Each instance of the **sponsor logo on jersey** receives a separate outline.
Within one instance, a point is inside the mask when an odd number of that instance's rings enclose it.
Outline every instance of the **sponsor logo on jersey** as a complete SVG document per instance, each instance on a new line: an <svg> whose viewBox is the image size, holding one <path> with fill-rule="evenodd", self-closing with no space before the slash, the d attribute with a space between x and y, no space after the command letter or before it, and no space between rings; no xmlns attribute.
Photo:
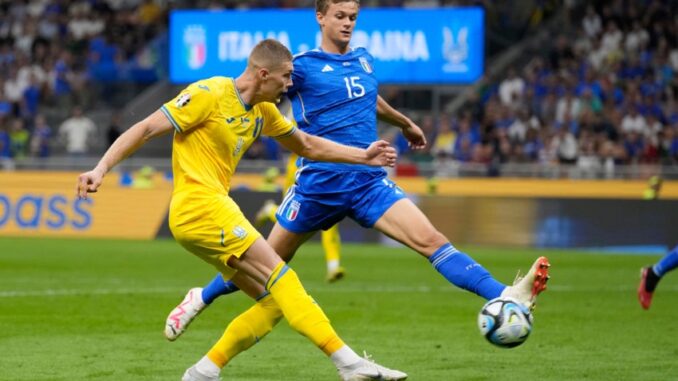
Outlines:
<svg viewBox="0 0 678 381"><path fill-rule="evenodd" d="M242 148L244 144L244 140L242 137L238 137L237 141L236 146L233 152L233 157L237 157L241 152Z"/></svg>
<svg viewBox="0 0 678 381"><path fill-rule="evenodd" d="M335 70L330 66L330 65L326 64L322 69L321 72L330 72Z"/></svg>
<svg viewBox="0 0 678 381"><path fill-rule="evenodd" d="M180 94L175 103L176 108L180 108L186 105L190 102L191 97L190 93L186 92Z"/></svg>
<svg viewBox="0 0 678 381"><path fill-rule="evenodd" d="M201 25L188 25L184 30L183 36L184 48L184 59L189 68L194 70L202 68L206 62L207 56L206 31Z"/></svg>
<svg viewBox="0 0 678 381"><path fill-rule="evenodd" d="M243 228L239 226L236 226L232 231L233 234L237 237L242 240L243 239L247 236L247 231Z"/></svg>
<svg viewBox="0 0 678 381"><path fill-rule="evenodd" d="M296 201L292 201L288 207L286 211L286 215L285 216L288 221L293 221L297 218L300 207L300 203Z"/></svg>
<svg viewBox="0 0 678 381"><path fill-rule="evenodd" d="M371 66L368 61L364 57L360 57L359 60L360 63L365 72L370 73L374 72Z"/></svg>

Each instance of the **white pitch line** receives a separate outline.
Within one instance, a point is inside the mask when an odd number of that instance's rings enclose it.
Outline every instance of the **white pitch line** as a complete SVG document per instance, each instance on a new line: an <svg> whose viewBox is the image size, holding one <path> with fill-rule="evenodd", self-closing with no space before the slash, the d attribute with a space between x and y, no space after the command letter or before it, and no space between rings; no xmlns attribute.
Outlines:
<svg viewBox="0 0 678 381"><path fill-rule="evenodd" d="M0 290L0 298L33 297L52 297L98 295L148 294L168 294L183 295L190 285L185 288L169 287L147 288L142 287L136 288L114 288L92 289L56 289L34 290ZM391 287L387 286L343 286L339 285L333 286L317 286L310 283L307 288L310 293L380 293L388 294L397 293L415 293L448 292L464 292L455 286L444 287L418 286L414 287L402 286ZM593 287L562 285L549 285L547 292L614 292L633 293L636 289L635 283L623 286L609 287ZM661 287L661 292L678 292L678 285Z"/></svg>

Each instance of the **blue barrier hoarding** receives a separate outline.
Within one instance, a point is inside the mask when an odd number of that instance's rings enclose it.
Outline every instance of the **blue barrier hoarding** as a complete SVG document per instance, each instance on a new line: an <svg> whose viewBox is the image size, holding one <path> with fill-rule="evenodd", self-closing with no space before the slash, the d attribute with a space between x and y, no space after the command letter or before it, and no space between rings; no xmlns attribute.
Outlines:
<svg viewBox="0 0 678 381"><path fill-rule="evenodd" d="M484 11L479 8L464 8L416 9L364 9L360 13L351 43L355 47L366 47L375 58L375 72L380 83L403 84L448 84L471 83L482 75L484 67ZM256 43L265 38L274 38L282 42L295 54L317 47L320 43L320 34L313 9L299 10L184 11L173 11L170 16L170 80L175 83L185 83L217 75L232 76L238 75L245 67L248 54Z"/></svg>

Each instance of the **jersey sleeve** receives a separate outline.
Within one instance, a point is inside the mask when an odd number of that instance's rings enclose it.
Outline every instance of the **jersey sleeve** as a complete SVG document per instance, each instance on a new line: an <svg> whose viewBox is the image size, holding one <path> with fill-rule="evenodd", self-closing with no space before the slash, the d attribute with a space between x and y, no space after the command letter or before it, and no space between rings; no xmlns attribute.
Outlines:
<svg viewBox="0 0 678 381"><path fill-rule="evenodd" d="M206 81L199 81L190 85L179 93L176 97L162 106L161 110L170 121L177 132L185 132L199 125L207 119L216 107L216 98Z"/></svg>
<svg viewBox="0 0 678 381"><path fill-rule="evenodd" d="M282 115L275 105L271 103L265 103L262 108L262 114L264 118L264 125L262 130L262 134L268 136L276 138L292 135L295 132L296 128L295 124L286 117Z"/></svg>

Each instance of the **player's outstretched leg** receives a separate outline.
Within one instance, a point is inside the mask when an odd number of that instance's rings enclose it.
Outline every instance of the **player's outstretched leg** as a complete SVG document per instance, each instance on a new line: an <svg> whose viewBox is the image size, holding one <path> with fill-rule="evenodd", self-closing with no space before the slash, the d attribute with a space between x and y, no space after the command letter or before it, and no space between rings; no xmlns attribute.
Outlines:
<svg viewBox="0 0 678 381"><path fill-rule="evenodd" d="M407 374L379 366L359 357L336 333L322 310L307 293L295 272L284 263L280 259L266 242L258 238L241 258L230 261L228 265L262 283L269 294L258 299L262 301L269 297L273 307L278 308L278 312L273 314L274 309L260 307L261 313L250 314L256 307L244 313L251 315L239 320L235 327L239 331L232 334L227 331L235 325L230 325L222 338L233 344L234 348L221 349L221 353L215 353L215 347L197 363L186 371L184 381L217 380L223 365L240 351L247 349L274 326L282 314L291 327L311 341L315 346L323 351L334 363L344 380L406 380ZM256 295L251 289L247 289L248 296Z"/></svg>
<svg viewBox="0 0 678 381"><path fill-rule="evenodd" d="M678 246L677 246L653 266L641 268L641 279L638 288L638 298L642 308L649 309L651 305L654 292L658 283L666 273L678 267Z"/></svg>
<svg viewBox="0 0 678 381"><path fill-rule="evenodd" d="M173 309L169 314L166 320L164 334L168 340L173 341L183 334L193 320L197 316L219 296L231 293L239 289L232 283L223 279L222 275L218 273L212 281L203 288L193 288L188 291L182 302Z"/></svg>
<svg viewBox="0 0 678 381"><path fill-rule="evenodd" d="M501 296L514 298L521 302L529 308L533 309L535 305L537 296L546 289L546 284L549 279L549 272L550 264L547 258L542 256L537 259L524 277L518 277L512 286L506 287L502 293Z"/></svg>

